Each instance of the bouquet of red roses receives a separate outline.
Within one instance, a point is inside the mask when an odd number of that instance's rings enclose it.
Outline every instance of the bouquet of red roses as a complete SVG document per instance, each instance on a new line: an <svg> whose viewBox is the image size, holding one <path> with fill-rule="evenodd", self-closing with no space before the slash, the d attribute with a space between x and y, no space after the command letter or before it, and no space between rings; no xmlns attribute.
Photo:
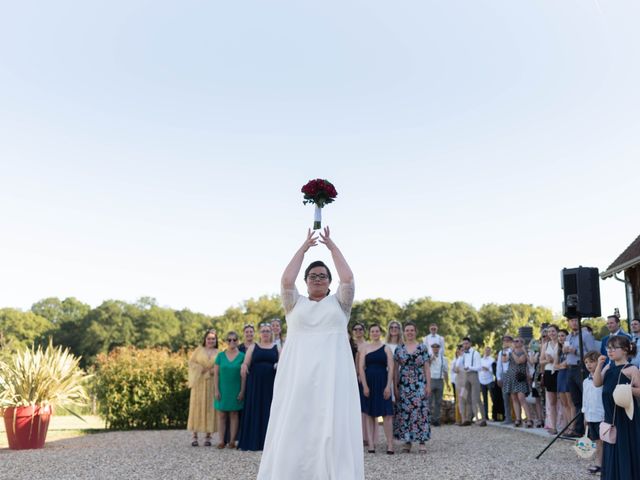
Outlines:
<svg viewBox="0 0 640 480"><path fill-rule="evenodd" d="M327 204L333 202L338 193L332 183L325 179L313 179L303 186L301 190L304 195L303 204L311 203L315 205L314 228L312 229L316 230L321 228L321 209Z"/></svg>

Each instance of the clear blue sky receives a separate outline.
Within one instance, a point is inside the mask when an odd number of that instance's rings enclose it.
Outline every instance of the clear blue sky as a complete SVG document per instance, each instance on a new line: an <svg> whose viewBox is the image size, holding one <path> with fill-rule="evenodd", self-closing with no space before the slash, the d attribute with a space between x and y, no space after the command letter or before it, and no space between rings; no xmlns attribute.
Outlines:
<svg viewBox="0 0 640 480"><path fill-rule="evenodd" d="M234 2L103 1L4 2L0 24L0 306L27 308L40 298L74 296L95 306L108 297L132 301L143 295L155 296L162 305L218 314L248 298L278 292L280 274L313 221L312 206L303 206L300 188L309 178L326 177L338 187L339 199L324 210L324 220L356 273L357 299L384 297L401 303L417 297L485 303L527 302L561 309L560 269L580 265L604 268L640 233L635 195L640 167L640 72L638 56L640 4L634 1L574 0L530 2L496 1L414 1ZM625 311L622 283L602 281L603 309ZM329 259L325 248L317 246L308 259Z"/></svg>

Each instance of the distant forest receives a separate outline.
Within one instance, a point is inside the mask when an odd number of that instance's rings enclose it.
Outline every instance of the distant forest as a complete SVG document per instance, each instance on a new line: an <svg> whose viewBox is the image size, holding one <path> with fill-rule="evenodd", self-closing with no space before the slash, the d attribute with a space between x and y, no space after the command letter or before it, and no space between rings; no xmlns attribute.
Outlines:
<svg viewBox="0 0 640 480"><path fill-rule="evenodd" d="M55 345L65 345L75 354L81 356L83 366L91 365L99 353L106 353L118 346L134 346L138 348L164 347L174 351L192 348L200 343L206 330L214 328L222 340L227 332L234 330L241 335L245 324L256 324L275 318L284 319L283 328L286 335L286 321L279 296L262 296L244 301L241 305L228 308L221 316L210 316L185 309L175 310L159 306L154 298L144 297L133 303L116 300L107 300L94 308L72 297L63 300L53 297L38 301L27 311L10 308L0 309L0 359L23 347L46 343L51 339ZM417 325L421 336L427 334L429 324L436 323L439 327L439 333L447 339L447 355L451 356L454 343L467 334L477 346L488 345L496 349L504 333L517 334L519 327L530 326L534 328L534 336L538 336L542 325L546 322L566 326L564 318L554 318L551 309L525 304L487 304L478 309L465 302L443 302L424 297L400 305L390 300L379 298L359 301L354 304L350 322L361 321L366 325L377 323L385 327L391 320L414 321ZM603 321L592 325L597 336L604 327Z"/></svg>

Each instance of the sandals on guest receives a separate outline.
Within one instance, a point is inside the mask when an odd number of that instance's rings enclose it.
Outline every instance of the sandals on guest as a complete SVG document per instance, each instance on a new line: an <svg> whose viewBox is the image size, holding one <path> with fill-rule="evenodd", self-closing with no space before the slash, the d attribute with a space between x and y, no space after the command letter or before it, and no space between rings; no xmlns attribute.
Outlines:
<svg viewBox="0 0 640 480"><path fill-rule="evenodd" d="M522 425L522 421L521 420L517 420L514 422L514 426L516 427L520 427Z"/></svg>
<svg viewBox="0 0 640 480"><path fill-rule="evenodd" d="M218 449L224 449L226 444L224 442L220 442L216 447Z"/></svg>
<svg viewBox="0 0 640 480"><path fill-rule="evenodd" d="M421 443L418 448L418 453L422 454L426 454L427 452L425 444Z"/></svg>
<svg viewBox="0 0 640 480"><path fill-rule="evenodd" d="M527 420L525 423L525 427L528 428L532 428L533 426L533 421L531 420Z"/></svg>
<svg viewBox="0 0 640 480"><path fill-rule="evenodd" d="M405 453L410 453L411 449L411 443L405 443L402 448L402 452Z"/></svg>
<svg viewBox="0 0 640 480"><path fill-rule="evenodd" d="M601 467L599 466L593 466L588 468L588 472L592 474L596 474L601 472Z"/></svg>
<svg viewBox="0 0 640 480"><path fill-rule="evenodd" d="M199 445L198 440L197 438L194 438L191 444L191 446L196 447L200 446Z"/></svg>
<svg viewBox="0 0 640 480"><path fill-rule="evenodd" d="M387 449L386 454L389 455L394 455L395 453L393 449Z"/></svg>

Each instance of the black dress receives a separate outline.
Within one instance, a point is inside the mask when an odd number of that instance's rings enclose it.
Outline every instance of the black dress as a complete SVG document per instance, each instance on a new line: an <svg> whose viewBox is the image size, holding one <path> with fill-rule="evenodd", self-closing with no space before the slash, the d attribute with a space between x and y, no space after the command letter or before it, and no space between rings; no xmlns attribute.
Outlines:
<svg viewBox="0 0 640 480"><path fill-rule="evenodd" d="M278 362L278 352L276 344L270 349L264 349L255 344L247 378L245 401L241 424L238 448L242 450L259 451L263 449L269 418L273 394L273 389L276 371L273 366Z"/></svg>
<svg viewBox="0 0 640 480"><path fill-rule="evenodd" d="M639 449L640 439L640 403L637 398L633 397L635 403L633 420L629 419L624 409L615 405L613 398L613 392L619 380L619 384L627 384L632 381L620 372L626 365L617 366L611 362L609 370L605 374L603 382L602 397L605 414L605 422L612 423L615 408L615 424L617 431L617 439L615 444L604 443L601 479L612 480L625 480L640 479L640 453Z"/></svg>
<svg viewBox="0 0 640 480"><path fill-rule="evenodd" d="M383 346L365 356L365 373L367 385L369 389L369 397L363 396L364 402L361 411L369 416L375 417L382 416L389 416L393 415L393 404L391 398L384 400L384 391L386 387L388 378L387 361L387 355Z"/></svg>

